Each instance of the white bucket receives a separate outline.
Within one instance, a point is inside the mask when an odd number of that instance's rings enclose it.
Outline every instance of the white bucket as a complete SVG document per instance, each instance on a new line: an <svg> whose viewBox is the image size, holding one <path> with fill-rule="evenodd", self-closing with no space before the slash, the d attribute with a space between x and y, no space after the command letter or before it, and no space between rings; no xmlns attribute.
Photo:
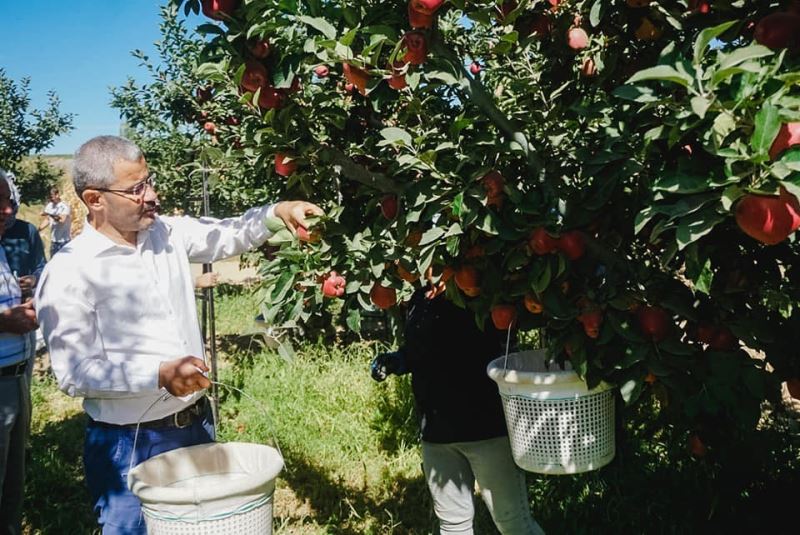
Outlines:
<svg viewBox="0 0 800 535"><path fill-rule="evenodd" d="M272 533L272 502L276 479L283 467L283 458L276 448L259 444L230 442L226 443L211 443L176 449L153 457L141 463L130 471L128 481L131 491L141 500L148 535L268 535Z"/></svg>
<svg viewBox="0 0 800 535"><path fill-rule="evenodd" d="M544 474L572 474L594 470L606 465L614 458L615 450L614 419L614 402L611 385L602 384L591 391L573 370L551 370L547 368L546 352L541 350L516 353L493 360L487 367L487 373L497 384L501 396L515 464L524 470Z"/></svg>

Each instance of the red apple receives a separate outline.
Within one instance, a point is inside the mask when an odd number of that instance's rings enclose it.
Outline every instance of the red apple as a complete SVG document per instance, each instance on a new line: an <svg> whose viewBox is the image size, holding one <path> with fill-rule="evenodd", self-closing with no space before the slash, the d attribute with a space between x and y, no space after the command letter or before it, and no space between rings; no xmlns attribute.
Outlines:
<svg viewBox="0 0 800 535"><path fill-rule="evenodd" d="M735 216L738 226L747 234L753 238L765 244L774 245L783 241L800 226L800 206L796 197L782 188L779 195L763 195L747 194L736 204Z"/></svg>
<svg viewBox="0 0 800 535"><path fill-rule="evenodd" d="M408 14L410 26L415 29L423 28L427 29L432 27L434 18L434 14L427 14L415 9L411 3L408 4Z"/></svg>
<svg viewBox="0 0 800 535"><path fill-rule="evenodd" d="M582 257L585 252L585 241L582 233L578 231L570 231L563 234L557 241L556 248L562 252L571 260L576 260Z"/></svg>
<svg viewBox="0 0 800 535"><path fill-rule="evenodd" d="M503 176L498 171L494 170L489 172L482 178L482 182L484 187L489 194L498 194L503 192L504 180Z"/></svg>
<svg viewBox="0 0 800 535"><path fill-rule="evenodd" d="M393 89L397 90L401 90L407 87L407 82L404 74L398 75L394 74L389 77L388 82L389 86Z"/></svg>
<svg viewBox="0 0 800 535"><path fill-rule="evenodd" d="M309 231L305 226L299 225L296 229L296 233L299 240L302 241L312 243L317 243L321 240L319 233L315 231Z"/></svg>
<svg viewBox="0 0 800 535"><path fill-rule="evenodd" d="M644 306L638 309L637 316L639 324L642 331L647 337L656 342L663 340L669 334L671 319L668 313L663 309L659 307L649 306Z"/></svg>
<svg viewBox="0 0 800 535"><path fill-rule="evenodd" d="M704 458L707 454L707 448L703 442L697 434L692 434L689 439L689 448L691 455L697 458Z"/></svg>
<svg viewBox="0 0 800 535"><path fill-rule="evenodd" d="M216 131L216 126L214 122L209 121L204 123L203 128L206 132L210 134L214 134Z"/></svg>
<svg viewBox="0 0 800 535"><path fill-rule="evenodd" d="M599 337L601 327L603 320L603 314L601 309L597 308L593 308L585 311L576 318L583 326L586 335L590 338L595 339Z"/></svg>
<svg viewBox="0 0 800 535"><path fill-rule="evenodd" d="M265 86L269 83L269 77L265 66L261 63L255 60L247 60L245 63L245 68L241 82L241 86L245 91L254 92L259 88Z"/></svg>
<svg viewBox="0 0 800 535"><path fill-rule="evenodd" d="M384 218L388 220L394 220L398 213L398 200L396 195L390 194L385 196L381 199L380 206L381 212Z"/></svg>
<svg viewBox="0 0 800 535"><path fill-rule="evenodd" d="M714 335L708 344L711 349L718 351L731 351L738 346L738 341L727 327L723 326L719 326L715 328Z"/></svg>
<svg viewBox="0 0 800 535"><path fill-rule="evenodd" d="M377 282L373 286L370 292L370 298L373 304L374 304L381 309L387 309L395 305L397 301L395 289L383 286Z"/></svg>
<svg viewBox="0 0 800 535"><path fill-rule="evenodd" d="M248 42L248 47L250 52L252 56L259 59L263 59L268 57L270 53L270 42L266 39L260 39L256 40L252 40Z"/></svg>
<svg viewBox="0 0 800 535"><path fill-rule="evenodd" d="M319 65L314 68L314 72L316 76L320 78L324 78L328 76L329 74L329 68L325 65Z"/></svg>
<svg viewBox="0 0 800 535"><path fill-rule="evenodd" d="M513 324L517 317L517 310L515 306L511 305L496 305L491 308L491 318L496 329L501 330L508 330Z"/></svg>
<svg viewBox="0 0 800 535"><path fill-rule="evenodd" d="M800 400L800 378L794 377L796 378L791 378L786 381L789 394L792 398Z"/></svg>
<svg viewBox="0 0 800 535"><path fill-rule="evenodd" d="M275 160L274 164L276 173L284 177L288 177L295 173L297 168L297 161L287 153L279 152L275 154Z"/></svg>
<svg viewBox="0 0 800 535"><path fill-rule="evenodd" d="M783 123L769 151L769 155L772 160L777 160L784 151L792 147L800 144L800 122Z"/></svg>
<svg viewBox="0 0 800 535"><path fill-rule="evenodd" d="M422 14L431 15L435 14L444 2L444 0L410 0L409 7Z"/></svg>
<svg viewBox="0 0 800 535"><path fill-rule="evenodd" d="M202 13L207 17L217 20L225 20L230 18L239 5L239 0L202 0L201 5Z"/></svg>
<svg viewBox="0 0 800 535"><path fill-rule="evenodd" d="M791 12L777 12L766 16L760 20L756 26L754 33L754 38L756 42L774 50L786 48L792 51L800 50L800 14Z"/></svg>
<svg viewBox="0 0 800 535"><path fill-rule="evenodd" d="M481 67L479 63L475 62L473 62L470 66L470 73L477 76L481 71Z"/></svg>
<svg viewBox="0 0 800 535"><path fill-rule="evenodd" d="M534 229L529 238L528 242L531 249L536 255L544 255L552 253L557 250L558 240L550 236L544 228L540 227Z"/></svg>
<svg viewBox="0 0 800 535"><path fill-rule="evenodd" d="M259 107L265 109L277 109L283 107L286 96L284 90L276 88L270 85L262 87L258 101Z"/></svg>
<svg viewBox="0 0 800 535"><path fill-rule="evenodd" d="M567 45L573 50L578 51L587 48L589 44L589 37L587 33L583 28L577 27L571 27L567 33Z"/></svg>
<svg viewBox="0 0 800 535"><path fill-rule="evenodd" d="M422 32L416 31L406 33L403 37L403 43L407 51L406 52L403 58L404 61L413 65L419 65L424 63L427 56L427 45L425 36Z"/></svg>
<svg viewBox="0 0 800 535"><path fill-rule="evenodd" d="M344 277L338 275L336 271L332 271L324 277L322 287L323 295L330 298L341 297L345 291L346 281Z"/></svg>
<svg viewBox="0 0 800 535"><path fill-rule="evenodd" d="M456 285L467 295L471 297L477 296L480 292L480 277L479 273L475 267L470 265L464 265L455 272L454 277Z"/></svg>
<svg viewBox="0 0 800 535"><path fill-rule="evenodd" d="M689 10L696 13L704 14L708 14L711 9L711 0L689 0Z"/></svg>

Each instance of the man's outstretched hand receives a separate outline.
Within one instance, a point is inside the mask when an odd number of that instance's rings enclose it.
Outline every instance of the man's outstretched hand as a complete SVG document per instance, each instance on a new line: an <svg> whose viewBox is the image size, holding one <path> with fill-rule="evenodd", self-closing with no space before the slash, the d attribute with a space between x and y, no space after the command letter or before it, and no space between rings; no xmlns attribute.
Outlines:
<svg viewBox="0 0 800 535"><path fill-rule="evenodd" d="M281 201L276 204L274 210L275 216L279 217L290 230L295 235L298 228L300 226L308 229L309 225L306 220L306 216L320 216L324 215L323 209L311 203L304 201Z"/></svg>

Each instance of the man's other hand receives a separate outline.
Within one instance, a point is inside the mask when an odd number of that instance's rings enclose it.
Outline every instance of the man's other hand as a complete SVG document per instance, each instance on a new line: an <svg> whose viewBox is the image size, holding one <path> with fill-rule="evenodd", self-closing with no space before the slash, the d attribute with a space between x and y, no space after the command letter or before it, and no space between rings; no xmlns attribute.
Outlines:
<svg viewBox="0 0 800 535"><path fill-rule="evenodd" d="M181 397L210 387L211 383L204 374L209 370L203 360L199 358L191 356L188 356L170 361L164 361L160 363L159 372L159 387L164 388L171 394L177 397Z"/></svg>

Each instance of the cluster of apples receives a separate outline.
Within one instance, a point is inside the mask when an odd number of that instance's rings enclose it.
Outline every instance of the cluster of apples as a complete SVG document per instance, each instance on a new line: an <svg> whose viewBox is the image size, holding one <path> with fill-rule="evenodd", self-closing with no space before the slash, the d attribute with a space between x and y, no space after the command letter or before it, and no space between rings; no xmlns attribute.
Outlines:
<svg viewBox="0 0 800 535"><path fill-rule="evenodd" d="M562 233L557 239L553 237L542 227L537 227L531 233L528 240L528 245L533 252L538 255L543 255L552 254L560 251L571 260L577 260L583 256L585 252L585 241L583 235L580 231L575 230Z"/></svg>

